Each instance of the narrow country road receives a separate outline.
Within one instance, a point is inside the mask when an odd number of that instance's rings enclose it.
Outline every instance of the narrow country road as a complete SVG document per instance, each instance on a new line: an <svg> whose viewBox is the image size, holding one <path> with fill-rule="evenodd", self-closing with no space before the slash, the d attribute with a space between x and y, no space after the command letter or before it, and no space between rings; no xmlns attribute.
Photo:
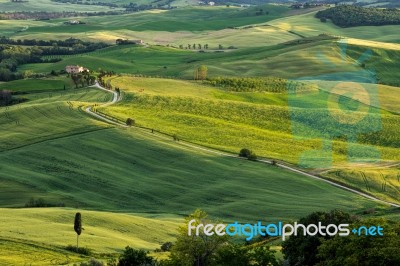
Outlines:
<svg viewBox="0 0 400 266"><path fill-rule="evenodd" d="M105 117L99 114L92 111L93 107L94 106L89 106L85 109L85 113L86 112L92 116L93 116L98 119L114 125L117 125L123 127L128 127L124 125L116 122ZM108 90L104 88L96 81L95 85L90 86L93 87L94 87L107 92L113 94L113 99L109 102L105 103L101 105L100 106L104 107L112 105L119 101L119 96L117 92L110 90Z"/></svg>
<svg viewBox="0 0 400 266"><path fill-rule="evenodd" d="M283 169L315 179L327 183L331 185L353 193L377 202L389 205L393 207L400 207L400 204L389 202L379 199L375 197L348 187L337 183L303 171L287 165L280 163L276 163L275 165ZM186 141L178 141L177 144L193 149L199 150L218 155L238 159L243 159L236 155L229 153L216 150L185 142ZM89 106L84 110L89 114L96 118L111 124L126 128L127 126L123 124L114 121L106 117L92 111L93 106ZM103 107L112 105L119 101L119 96L117 92L110 90L108 90L100 86L97 81L95 85L91 86L113 94L113 100L101 105ZM142 128L138 128L150 136L161 138L168 140L171 139L164 136L156 135L153 133L148 132ZM268 164L272 164L272 161L263 159L259 159L256 161Z"/></svg>

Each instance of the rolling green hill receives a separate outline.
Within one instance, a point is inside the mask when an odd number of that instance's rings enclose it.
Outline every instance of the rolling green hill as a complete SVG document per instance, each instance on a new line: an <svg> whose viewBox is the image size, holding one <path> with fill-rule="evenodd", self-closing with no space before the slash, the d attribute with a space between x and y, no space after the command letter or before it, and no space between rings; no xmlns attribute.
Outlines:
<svg viewBox="0 0 400 266"><path fill-rule="evenodd" d="M213 51L202 53L181 49L159 46L139 47L127 45L110 47L87 54L64 56L62 61L52 64L29 64L21 66L20 71L29 70L36 72L47 72L64 69L65 65L74 64L84 65L90 69L111 69L119 73L126 73L173 77L192 79L194 71L199 65L206 65L209 69L208 73L209 77L226 76L275 76L285 78L300 78L340 72L355 72L363 68L356 62L364 52L371 50L371 57L363 63L366 69L372 69L376 72L379 83L395 86L399 86L400 73L391 71L399 66L400 51L375 48L369 49L354 45L347 45L345 61L342 57L342 47L336 40L326 36L320 36L313 38L264 47L257 47L234 50L226 50L218 53Z"/></svg>
<svg viewBox="0 0 400 266"><path fill-rule="evenodd" d="M21 65L17 70L48 74L53 70L62 70L67 65L81 65L93 71L112 70L121 75L104 78L122 90L122 101L110 106L97 106L111 100L111 94L94 88L75 89L69 77L63 76L0 82L0 90L11 90L23 103L0 108L0 265L66 265L88 260L89 256L80 256L65 250L65 245L75 245L76 235L73 229L73 216L78 211L82 213L84 230L79 245L92 249L96 258L116 257L125 246L153 250L165 242L174 240L176 229L186 215L198 208L205 210L211 217L225 222L292 221L316 211L339 209L358 215L367 213L396 220L400 219L395 209L316 179L264 163L223 156L185 145L183 141L237 154L242 147L252 149L259 156L298 165L301 152L322 148L323 138L312 130L312 124L303 126L291 123L294 116L313 122L337 96L330 91L334 86L367 71L380 85L358 82L365 90L355 101L343 96L330 110L324 125L327 130L337 127L330 117L347 117L338 111L342 105L367 110L383 124L379 133L358 134L360 142L381 152L381 161L375 162L374 154L365 152L362 161L348 163L349 147L345 136L334 137L332 146L334 163L330 168L310 169L312 173L388 201L399 203L400 195L399 149L400 101L400 47L399 26L341 28L315 18L314 10L293 10L284 5L266 5L243 8L220 6L193 7L198 1L175 0L170 4L182 6L172 10L152 10L122 15L75 18L86 23L81 25L65 25L66 18L42 21L22 20L0 20L0 34L16 39L64 39L72 37L99 42L115 43L115 39L145 40L146 46L116 45L89 53L65 56L49 56L45 58L62 58L60 62ZM208 77L280 77L265 79L272 83L279 79L280 84L294 84L283 80L303 78L307 88L294 97L283 89L280 93L252 90L247 91L192 81L195 70L201 65L208 66ZM46 0L17 3L0 0L0 11L92 12L119 10L91 5L61 4ZM118 127L93 118L84 109L96 105L95 110L119 119L123 125L127 118L134 119L136 125L149 128ZM25 208L32 198L43 200L55 208ZM362 62L357 61L369 49L372 57ZM188 49L189 45L202 45L203 51ZM103 0L120 4L131 2L127 0ZM369 92L371 87L378 90L371 101ZM299 106L287 104L293 99L305 105ZM341 42L348 42L345 54ZM364 123L363 127L374 127L374 123ZM149 0L139 0L134 3L149 3ZM365 116L364 111L359 111L356 116ZM303 132L294 133L296 128Z"/></svg>
<svg viewBox="0 0 400 266"><path fill-rule="evenodd" d="M111 96L98 90L90 89L83 89L78 90L56 91L52 90L45 92L23 95L21 97L28 99L26 103L9 107L2 107L0 110L0 122L2 130L0 149L5 150L46 140L50 138L54 138L98 130L105 127L100 125L94 120L89 118L79 107L84 105L84 102L99 102L108 101ZM31 84L28 82L16 81L10 84L17 84L16 88L19 90L30 88ZM26 86L20 87L21 83Z"/></svg>
<svg viewBox="0 0 400 266"><path fill-rule="evenodd" d="M48 97L49 92L29 95L31 101L7 109L3 108L1 124L5 134L1 134L2 144L0 158L3 163L1 167L1 181L3 188L0 206L21 207L32 197L36 198L43 197L48 203L58 204L62 202L68 206L112 211L175 214L184 215L199 207L203 208L215 216L225 219L253 220L262 215L272 220L281 219L291 219L309 212L313 209L329 209L340 206L346 209L360 208L376 204L321 182L277 168L261 164L221 157L188 150L178 146L171 140L160 140L136 130L107 129L106 125L91 119L76 107L90 101L99 102L107 100L102 91L81 89L69 91L64 95ZM256 202L269 202L259 208L250 207ZM71 102L74 107L71 111L65 101ZM284 205L292 206L288 212Z"/></svg>
<svg viewBox="0 0 400 266"><path fill-rule="evenodd" d="M325 108L327 91L312 91L297 95L295 99L307 101L306 108L294 109L288 105L288 95L276 93L257 93L225 91L188 82L182 81L118 77L111 80L112 85L121 88L126 94L122 102L99 110L124 121L129 117L133 118L138 125L179 136L179 138L223 150L237 152L240 148L245 147L252 149L259 155L298 164L303 152L314 149L321 146L321 137L314 134L312 129L305 129L308 137L299 138L293 130L294 125L291 121L291 117L304 115L318 119ZM395 135L400 117L381 110L379 117L382 121L383 130L373 134L360 134L359 143L376 146L381 152L381 160L391 162L399 160L400 156ZM397 173L395 169L393 173L387 175L391 187L386 191L381 190L382 178L371 177L371 182L377 186L369 192L390 200L397 201L399 195ZM333 157L336 165L350 167L347 163L348 146L345 138L337 138L333 145ZM392 90L386 90L384 86L379 92L384 106L393 107L393 103L384 99L391 96ZM351 185L359 189L365 189L361 176L355 180L350 181ZM327 129L335 126L325 125Z"/></svg>
<svg viewBox="0 0 400 266"><path fill-rule="evenodd" d="M105 260L111 257L115 257L128 245L135 248L141 248L152 251L167 241L173 241L178 227L182 223L181 218L170 216L143 215L90 211L77 209L53 208L27 209L7 209L3 208L0 226L1 235L0 240L0 265L69 265L81 261L88 261L91 256ZM73 229L74 214L79 211L82 215L84 231L80 237L80 246L89 248L94 254L90 256L81 255L65 250L66 245L76 245L76 234Z"/></svg>
<svg viewBox="0 0 400 266"><path fill-rule="evenodd" d="M48 202L56 204L62 202L68 206L111 211L185 215L197 208L203 208L214 216L227 220L251 221L260 217L268 217L269 220L288 219L299 217L315 209L327 210L334 208L353 210L377 205L372 202L318 181L266 165L209 155L178 148L169 141L157 141L134 130L127 132L115 129L110 129L51 140L1 153L0 158L5 164L1 167L3 190L0 202L1 206L23 206L32 197L42 197ZM257 207L253 206L257 202L265 202Z"/></svg>

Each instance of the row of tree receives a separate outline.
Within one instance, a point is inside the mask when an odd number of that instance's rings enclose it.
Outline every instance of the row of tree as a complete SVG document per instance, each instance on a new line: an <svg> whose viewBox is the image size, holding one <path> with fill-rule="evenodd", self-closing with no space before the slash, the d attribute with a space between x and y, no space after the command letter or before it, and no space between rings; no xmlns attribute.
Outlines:
<svg viewBox="0 0 400 266"><path fill-rule="evenodd" d="M209 78L207 81L210 85L223 88L230 91L241 92L286 92L288 84L286 79L272 77L264 78L242 78L240 77L236 78L220 77L215 78Z"/></svg>
<svg viewBox="0 0 400 266"><path fill-rule="evenodd" d="M116 15L120 15L125 14L133 12L129 10L124 11L116 10L110 11L86 12L69 11L59 12L53 11L55 12L39 11L28 11L6 12L0 12L0 20L26 20L30 19L39 20L47 20L60 18L81 17L104 16Z"/></svg>
<svg viewBox="0 0 400 266"><path fill-rule="evenodd" d="M317 12L315 16L323 21L329 19L336 25L343 27L366 26L396 25L400 25L400 10L393 8L394 9L371 8L365 8L357 6L347 5L338 6Z"/></svg>
<svg viewBox="0 0 400 266"><path fill-rule="evenodd" d="M197 49L201 50L202 49L208 49L209 47L209 45L207 44L201 45L203 44L188 44L185 48L184 45L179 45L179 48L182 49L190 49L188 50L193 49L193 50Z"/></svg>
<svg viewBox="0 0 400 266"><path fill-rule="evenodd" d="M12 39L5 36L1 36L0 39L0 44L4 44L24 46L37 46L66 47L75 48L81 46L87 47L100 46L103 48L109 45L106 44L101 42L96 43L85 41L75 38L70 38L63 40L47 40L25 39Z"/></svg>

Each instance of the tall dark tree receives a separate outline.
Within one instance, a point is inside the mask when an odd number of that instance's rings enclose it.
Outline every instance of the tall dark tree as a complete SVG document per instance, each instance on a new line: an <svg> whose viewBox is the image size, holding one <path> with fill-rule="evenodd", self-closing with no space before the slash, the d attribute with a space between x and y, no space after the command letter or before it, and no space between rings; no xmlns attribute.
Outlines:
<svg viewBox="0 0 400 266"><path fill-rule="evenodd" d="M82 220L81 213L77 212L79 213L76 213L75 217L74 226L74 231L76 232L77 236L77 250L79 247L79 236L81 235L82 231Z"/></svg>
<svg viewBox="0 0 400 266"><path fill-rule="evenodd" d="M0 93L0 106L5 106L11 104L12 100L12 95L11 91L5 90L1 90Z"/></svg>

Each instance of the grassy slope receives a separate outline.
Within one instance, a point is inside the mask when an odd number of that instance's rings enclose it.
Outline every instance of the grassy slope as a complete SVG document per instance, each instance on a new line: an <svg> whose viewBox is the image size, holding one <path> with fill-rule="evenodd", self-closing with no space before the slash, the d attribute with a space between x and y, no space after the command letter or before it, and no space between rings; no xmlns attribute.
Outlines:
<svg viewBox="0 0 400 266"><path fill-rule="evenodd" d="M110 100L110 95L95 89L80 89L76 90L72 89L64 91L63 90L55 92L51 89L46 92L44 92L19 96L30 99L27 103L0 109L1 139L0 149L3 150L38 142L51 138L61 137L105 128L87 117L79 107L85 104L83 102L101 102ZM19 81L11 83L19 90L28 89L32 88L29 81ZM58 81L54 83L63 82L62 80ZM1 86L6 86L4 82Z"/></svg>
<svg viewBox="0 0 400 266"><path fill-rule="evenodd" d="M236 152L243 147L251 148L260 155L297 163L302 152L320 147L322 141L317 137L311 137L311 130L308 139L297 139L291 129L290 115L287 103L287 96L283 94L241 93L228 93L212 88L194 84L190 82L169 80L146 79L122 77L113 79L112 84L121 88L127 93L123 102L117 105L101 109L102 111L117 117L123 121L128 117L134 118L137 124L172 134L177 134L180 138L203 144L220 149ZM399 117L382 111L383 130L377 138L381 140L391 140L396 133ZM371 192L390 200L397 200L399 193L397 176L389 175L391 190L383 194L380 188L381 180L373 179L376 186ZM383 160L400 160L400 155L398 151L396 141L390 143L386 142L379 147ZM345 141L334 141L334 158L337 165L346 165L347 146ZM324 93L299 96L310 101L307 107L312 108L324 108ZM392 106L393 102L385 100L392 97L391 92L399 93L399 89L386 91L384 86L379 93L384 106ZM360 176L355 182L349 182L354 186L364 190L364 185Z"/></svg>
<svg viewBox="0 0 400 266"><path fill-rule="evenodd" d="M57 91L60 93L64 88L64 84L66 89L74 88L75 87L70 78L62 77L53 77L55 78L37 79L28 79L18 80L10 82L0 83L0 90L10 90L14 92L24 93L25 94L31 92L53 92Z"/></svg>
<svg viewBox="0 0 400 266"><path fill-rule="evenodd" d="M15 266L22 265L66 265L72 262L78 262L88 260L76 254L67 251L61 248L48 245L27 240L20 240L5 238L0 238L0 264L3 265Z"/></svg>
<svg viewBox="0 0 400 266"><path fill-rule="evenodd" d="M147 136L132 132L112 129L54 140L2 153L0 157L5 164L2 168L2 181L4 188L0 202L2 206L22 206L31 196L44 197L47 201L55 203L63 201L68 205L103 210L116 210L126 212L161 213L185 215L197 208L203 208L213 215L227 220L238 219L242 221L251 221L260 217L267 217L271 220L296 218L317 209L325 210L335 208L341 208L349 210L375 205L374 203L324 183L269 166L245 161L235 160L179 149L168 141L155 141Z"/></svg>
<svg viewBox="0 0 400 266"><path fill-rule="evenodd" d="M195 67L202 63L210 67L209 75L213 76L224 75L234 75L260 76L271 75L288 77L311 76L332 71L332 65L327 65L316 57L320 51L335 63L339 61L339 49L337 45L327 41L318 41L312 43L296 45L278 45L270 47L265 47L246 49L221 53L198 53L190 51L155 46L149 47L138 47L128 46L107 48L87 55L65 56L63 61L53 64L46 64L24 65L20 70L29 69L39 72L48 72L54 69L62 69L65 65L73 63L83 64L89 68L96 69L100 67L106 69L114 69L119 72L126 73L139 73L157 75L177 76L191 78ZM347 64L342 67L343 71L357 70L357 68ZM305 63L310 67L304 68Z"/></svg>
<svg viewBox="0 0 400 266"><path fill-rule="evenodd" d="M157 76L171 76L187 78L192 78L194 70L198 65L203 64L209 66L209 76L277 76L287 78L313 77L318 78L319 75L339 72L353 72L358 71L362 68L354 62L366 51L358 46L347 46L347 59L343 61L341 55L341 46L332 40L323 40L317 38L308 43L294 43L226 51L222 53L207 52L203 53L157 46L145 47L124 46L120 47L115 46L88 54L62 57L64 60L54 64L30 64L22 66L21 70L31 69L36 72L49 72L53 69L62 69L69 64L81 64L91 69L96 69L100 67L104 69L112 69L121 73L143 74ZM375 70L380 83L392 85L399 85L400 73L391 71L399 66L400 51L393 51L374 48L371 56L365 63L367 68Z"/></svg>
<svg viewBox="0 0 400 266"><path fill-rule="evenodd" d="M192 7L182 8L166 11L151 10L142 12L116 16L108 16L106 20L102 17L81 18L88 24L74 27L69 27L74 33L88 31L98 31L127 29L137 31L192 31L215 30L224 29L230 27L235 27L264 22L284 16L290 10L286 7L270 5L266 5L261 7L270 12L268 15L256 16L257 7L253 7L245 9L239 8L213 7ZM27 32L51 32L55 33L62 32L66 32L65 27L54 25L54 27L47 29L42 29L39 27L32 27ZM58 22L58 19L53 22Z"/></svg>
<svg viewBox="0 0 400 266"><path fill-rule="evenodd" d="M106 128L101 124L90 119L78 110L77 106L90 102L99 102L109 100L102 91L82 89L63 92L27 94L31 101L7 109L2 108L2 143L0 155L1 165L1 182L4 189L0 201L2 206L22 206L32 197L44 197L48 202L57 203L64 202L69 206L77 206L105 210L186 214L198 207L203 207L211 213L226 219L255 219L261 212L272 219L286 219L298 217L316 208L329 209L339 205L351 209L373 204L348 193L316 181L268 166L178 149L168 141L157 141L132 130L127 131L114 129L100 130ZM263 205L258 208L250 208L254 202L270 202L267 211ZM65 101L71 101L75 107L70 111ZM292 207L290 211L281 209L285 203ZM276 201L278 195L286 199L286 203ZM328 195L333 194L322 201L316 198ZM20 124L16 125L15 120L19 120ZM24 84L29 88L28 82ZM221 211L223 205L225 210Z"/></svg>
<svg viewBox="0 0 400 266"><path fill-rule="evenodd" d="M142 39L147 43L156 44L176 44L174 45L193 43L209 44L210 48L216 48L220 44L227 46L246 47L269 45L293 39L296 35L271 27L261 27L236 30L232 28L249 24L260 23L288 15L289 9L281 6L266 5L261 7L269 12L269 15L255 16L255 8L244 9L240 8L210 7L196 7L184 8L168 11L155 10L118 16L99 17L81 18L85 25L63 25L64 19L51 20L46 23L30 25L28 20L24 23L28 28L21 32L16 32L22 28L17 26L15 30L5 33L15 38L60 39L69 38L73 33L76 38L86 39L94 41L104 41L114 43L117 38ZM247 42L250 38L253 42ZM0 26L5 22L0 22Z"/></svg>
<svg viewBox="0 0 400 266"><path fill-rule="evenodd" d="M73 229L73 224L75 213L79 211L82 215L84 231L80 237L80 246L89 248L98 253L116 253L121 251L126 245L137 248L154 249L159 247L164 242L173 240L178 226L183 222L181 218L170 216L164 216L128 214L92 211L77 209L55 208L41 208L37 209L1 209L2 214L0 229L2 235L0 242L4 239L19 241L32 241L39 245L45 246L48 245L56 248L60 248L70 245L76 245L76 234ZM0 265L2 256L0 254ZM23 253L19 255L23 258Z"/></svg>

